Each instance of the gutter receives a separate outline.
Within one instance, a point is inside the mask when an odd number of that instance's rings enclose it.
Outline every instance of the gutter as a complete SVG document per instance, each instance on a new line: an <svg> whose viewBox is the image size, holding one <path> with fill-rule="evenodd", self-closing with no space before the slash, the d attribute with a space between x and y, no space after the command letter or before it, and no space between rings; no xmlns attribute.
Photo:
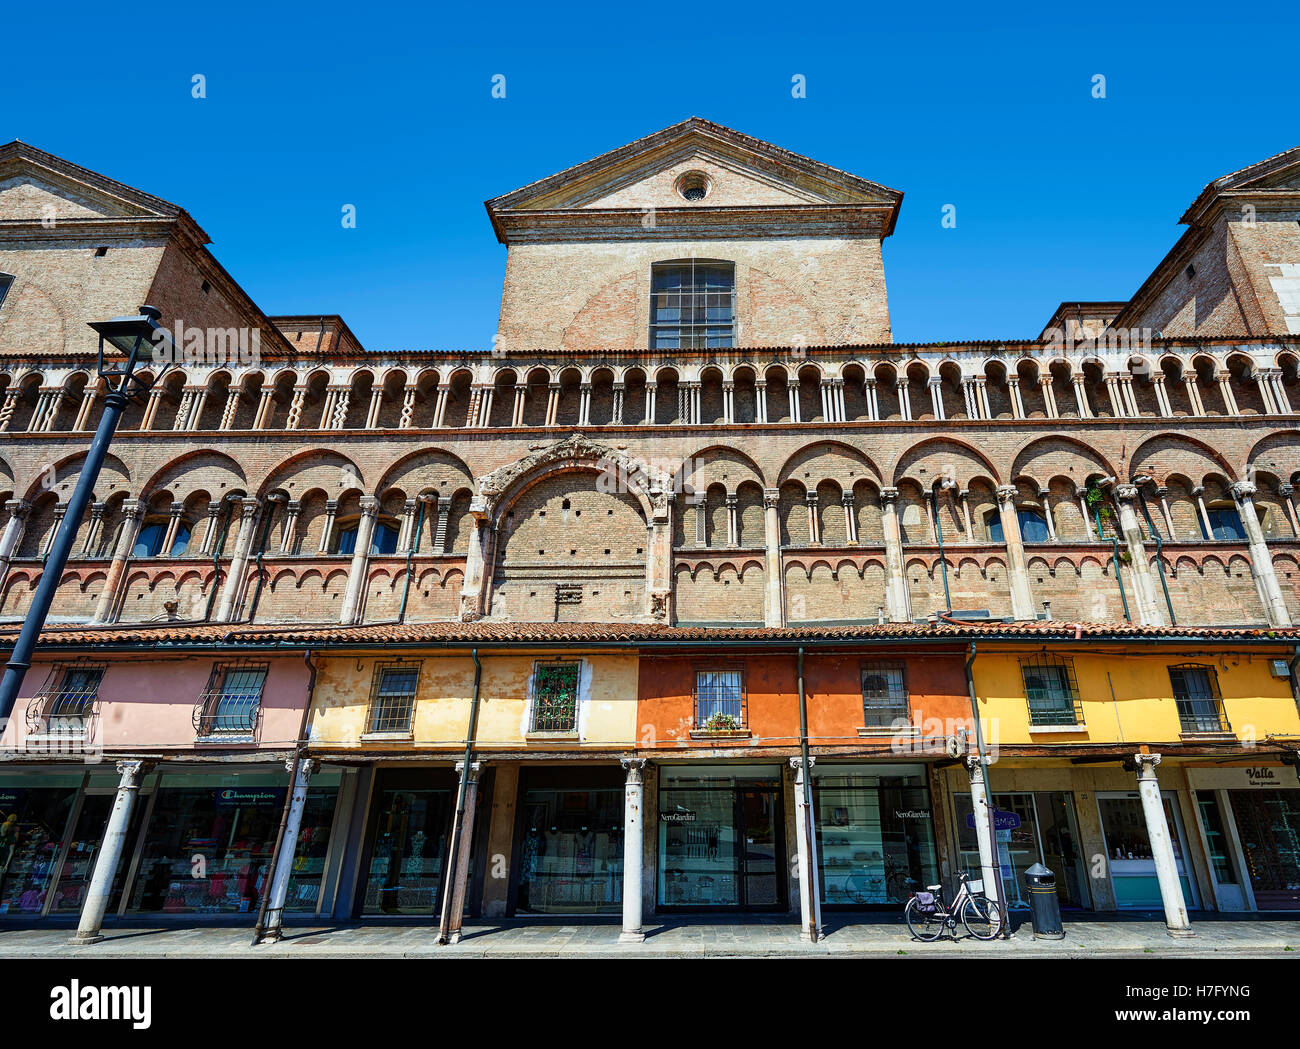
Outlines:
<svg viewBox="0 0 1300 1049"><path fill-rule="evenodd" d="M444 879L442 907L437 942L441 945L447 944L449 939L452 900L455 894L455 885L459 876L458 865L461 840L465 833L464 825L467 791L474 743L477 731L482 669L477 647L473 647L471 653L475 668L469 723L465 742L464 763L458 789L457 805L449 848L448 877Z"/></svg>

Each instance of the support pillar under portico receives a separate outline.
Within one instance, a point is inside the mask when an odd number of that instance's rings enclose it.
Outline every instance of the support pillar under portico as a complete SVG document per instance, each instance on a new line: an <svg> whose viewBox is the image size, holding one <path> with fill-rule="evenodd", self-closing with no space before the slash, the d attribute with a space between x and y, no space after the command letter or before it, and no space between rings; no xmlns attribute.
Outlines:
<svg viewBox="0 0 1300 1049"><path fill-rule="evenodd" d="M1135 754L1139 790L1150 847L1155 866L1169 934L1176 937L1189 937L1193 935L1176 863L1171 834L1161 795L1155 767L1161 763L1161 754Z"/></svg>
<svg viewBox="0 0 1300 1049"><path fill-rule="evenodd" d="M145 767L144 761L118 761L119 784L81 913L77 931L68 943L75 945L87 945L102 941L101 929L114 878L125 842L131 814L139 788L139 779Z"/></svg>
<svg viewBox="0 0 1300 1049"><path fill-rule="evenodd" d="M623 916L622 930L619 939L619 943L640 943L644 941L642 876L642 862L644 850L643 802L644 798L643 770L647 761L633 758L621 760L621 764L626 771L624 829Z"/></svg>

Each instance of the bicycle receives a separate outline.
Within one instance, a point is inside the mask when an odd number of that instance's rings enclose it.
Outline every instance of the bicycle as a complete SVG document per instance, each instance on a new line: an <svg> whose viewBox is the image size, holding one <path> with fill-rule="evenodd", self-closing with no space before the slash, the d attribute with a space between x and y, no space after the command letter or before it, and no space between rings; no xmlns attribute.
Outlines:
<svg viewBox="0 0 1300 1049"><path fill-rule="evenodd" d="M949 908L943 902L943 885L928 885L925 891L911 893L905 908L905 917L908 928L914 938L924 942L934 942L951 929L955 940L957 923L959 919L969 935L977 940L988 941L997 937L1003 925L998 904L984 896L982 882L970 880L969 874L963 872L958 875L960 886Z"/></svg>

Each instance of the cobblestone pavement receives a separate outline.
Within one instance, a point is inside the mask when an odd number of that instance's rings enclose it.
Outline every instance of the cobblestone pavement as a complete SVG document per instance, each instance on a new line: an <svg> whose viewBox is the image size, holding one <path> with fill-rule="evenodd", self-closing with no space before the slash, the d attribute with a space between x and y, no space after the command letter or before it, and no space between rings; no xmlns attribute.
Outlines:
<svg viewBox="0 0 1300 1049"><path fill-rule="evenodd" d="M432 923L292 925L281 942L251 947L251 931L247 922L197 928L152 924L117 924L106 927L102 943L79 947L67 945L72 926L17 928L0 926L0 958L245 958L268 959L327 958L502 958L885 957L1243 957L1300 958L1300 920L1224 920L1214 915L1193 916L1195 937L1171 938L1157 914L1067 921L1064 940L1035 940L1028 922L1019 922L1010 941L983 943L968 939L929 944L912 941L903 923L891 916L827 916L828 934L817 945L800 941L798 925L786 919L749 918L724 924L716 918L658 919L647 927L643 945L619 944L619 924L592 920L477 920L467 925L461 943L439 948Z"/></svg>

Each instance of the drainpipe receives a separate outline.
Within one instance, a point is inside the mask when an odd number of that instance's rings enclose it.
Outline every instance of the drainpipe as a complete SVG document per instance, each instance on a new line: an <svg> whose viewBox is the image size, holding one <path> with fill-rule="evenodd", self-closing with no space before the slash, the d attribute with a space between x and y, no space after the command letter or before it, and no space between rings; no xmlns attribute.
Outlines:
<svg viewBox="0 0 1300 1049"><path fill-rule="evenodd" d="M476 735L479 710L481 678L482 669L477 647L473 647L471 653L475 668L471 709L464 754L464 762L459 784L457 805L449 847L448 877L444 879L443 900L437 944L444 945L450 941L451 909L455 880L460 876L458 860L461 839L465 832L464 821L466 807L467 787L471 773L472 750Z"/></svg>
<svg viewBox="0 0 1300 1049"><path fill-rule="evenodd" d="M404 622L408 602L411 579L413 557L422 531L423 522L427 503L424 499L420 499L417 523L409 544L406 559L406 574L403 591L397 618L398 623Z"/></svg>
<svg viewBox="0 0 1300 1049"><path fill-rule="evenodd" d="M952 609L947 570L944 541L938 503L938 496L935 486L939 486L943 489L956 486L954 481L937 479L931 487L931 497L933 509L933 518L940 554L940 560L945 598L945 611L951 613Z"/></svg>
<svg viewBox="0 0 1300 1049"><path fill-rule="evenodd" d="M1163 593L1170 619L1170 625L1176 625L1176 619L1169 591L1167 585L1162 555L1163 541L1159 531L1154 523L1142 491L1142 485L1149 482L1150 478L1139 479L1138 488L1138 501L1148 525L1148 528L1156 542L1157 566Z"/></svg>
<svg viewBox="0 0 1300 1049"><path fill-rule="evenodd" d="M973 640L969 645L969 653L965 663L965 672L971 706L978 762L983 774L988 824L987 830L992 855L993 889L993 900L998 905L1001 917L1000 938L1010 939L1010 923L997 846L995 807L992 801L992 793L988 780L989 761L979 713L976 690L973 678L973 665L977 655L977 645ZM985 886L986 894L991 886Z"/></svg>
<svg viewBox="0 0 1300 1049"><path fill-rule="evenodd" d="M263 568L265 550L274 514L273 510L266 514L266 518L256 557L256 562L258 579L245 621L251 624L254 617L263 587L265 578ZM287 501L287 496L277 493L268 497L268 501L274 504L279 504Z"/></svg>
<svg viewBox="0 0 1300 1049"><path fill-rule="evenodd" d="M807 862L801 862L801 871L804 881L803 891L808 902L809 926L808 933L811 942L818 942L821 934L820 907L815 860L816 846L815 825L812 790L812 771L810 757L804 667L804 650L801 645L797 650L796 664L800 727L800 742L802 767L803 818L803 836L807 844Z"/></svg>
<svg viewBox="0 0 1300 1049"><path fill-rule="evenodd" d="M257 946L262 940L266 931L266 921L274 875L278 866L294 795L297 786L300 766L307 745L307 726L312 706L318 668L311 660L311 650L304 652L304 661L309 670L309 679L297 743L293 756L289 788L283 808L276 839L267 869L267 876L263 885L258 915L251 946ZM280 938L278 929L276 939Z"/></svg>
<svg viewBox="0 0 1300 1049"><path fill-rule="evenodd" d="M1111 539L1113 546L1112 560L1115 571L1116 581L1119 591L1126 621L1132 622L1121 574L1121 563L1118 540L1116 536L1112 534ZM1094 505L1094 512L1098 538L1104 537L1104 531L1101 519L1099 506Z"/></svg>
<svg viewBox="0 0 1300 1049"><path fill-rule="evenodd" d="M233 502L238 497L231 493L227 493L221 500L227 504L227 513L219 534L213 548L213 573L211 589L202 622L210 621L218 590L218 584L220 572L219 561L233 513Z"/></svg>

